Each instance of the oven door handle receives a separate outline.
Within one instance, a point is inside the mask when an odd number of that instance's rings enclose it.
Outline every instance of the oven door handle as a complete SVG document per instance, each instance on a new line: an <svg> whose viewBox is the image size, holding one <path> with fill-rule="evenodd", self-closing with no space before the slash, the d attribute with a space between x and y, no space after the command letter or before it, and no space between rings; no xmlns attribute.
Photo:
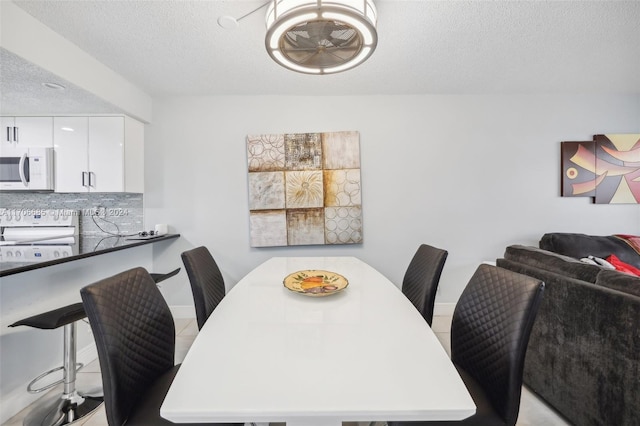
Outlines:
<svg viewBox="0 0 640 426"><path fill-rule="evenodd" d="M25 166L27 158L27 153L24 153L21 158L19 162L18 169L19 167L19 175L21 180L25 187L28 187L28 183L25 172Z"/></svg>

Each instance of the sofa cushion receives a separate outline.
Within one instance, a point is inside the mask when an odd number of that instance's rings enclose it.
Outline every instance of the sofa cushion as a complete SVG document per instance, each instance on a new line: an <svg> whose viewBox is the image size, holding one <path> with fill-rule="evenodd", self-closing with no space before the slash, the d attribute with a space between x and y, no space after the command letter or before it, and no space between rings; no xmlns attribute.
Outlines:
<svg viewBox="0 0 640 426"><path fill-rule="evenodd" d="M542 249L579 259L591 255L605 259L612 254L615 254L619 259L636 267L640 268L640 255L623 239L612 235L608 236L591 236L583 234L573 233L548 233L543 235L538 245Z"/></svg>
<svg viewBox="0 0 640 426"><path fill-rule="evenodd" d="M504 258L515 262L519 262L524 264L542 269L572 278L593 283L595 283L598 275L603 269L598 266L584 263L574 258L533 247L520 245L511 245L506 248Z"/></svg>
<svg viewBox="0 0 640 426"><path fill-rule="evenodd" d="M597 277L595 284L598 285L613 289L640 297L640 277L617 271L603 270Z"/></svg>

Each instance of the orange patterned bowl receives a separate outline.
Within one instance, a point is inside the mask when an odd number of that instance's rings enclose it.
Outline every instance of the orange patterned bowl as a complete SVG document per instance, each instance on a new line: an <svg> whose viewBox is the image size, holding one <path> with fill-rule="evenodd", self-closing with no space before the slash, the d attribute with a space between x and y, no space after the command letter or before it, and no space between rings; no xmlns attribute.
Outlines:
<svg viewBox="0 0 640 426"><path fill-rule="evenodd" d="M343 276L334 272L322 270L302 270L290 274L284 279L283 283L286 288L294 292L308 296L317 297L327 296L338 293L348 286L348 280Z"/></svg>

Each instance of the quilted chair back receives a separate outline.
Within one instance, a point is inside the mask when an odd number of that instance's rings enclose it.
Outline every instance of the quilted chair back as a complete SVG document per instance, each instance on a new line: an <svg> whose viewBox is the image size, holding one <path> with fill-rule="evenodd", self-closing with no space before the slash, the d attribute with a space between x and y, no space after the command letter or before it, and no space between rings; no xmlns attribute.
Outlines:
<svg viewBox="0 0 640 426"><path fill-rule="evenodd" d="M424 244L422 244L416 252L407 269L403 280L402 291L405 295L422 315L429 325L432 324L434 304L435 300L436 292L443 268L448 255L447 251Z"/></svg>
<svg viewBox="0 0 640 426"><path fill-rule="evenodd" d="M84 287L80 292L96 343L101 370L104 392L105 408L108 424L112 426L125 424L131 410L153 382L162 374L174 366L175 342L175 326L169 307L147 271L142 268L135 268Z"/></svg>
<svg viewBox="0 0 640 426"><path fill-rule="evenodd" d="M182 253L181 257L188 275L193 295L198 327L200 330L205 322L220 302L225 297L225 286L223 277L214 259L206 247L202 246Z"/></svg>
<svg viewBox="0 0 640 426"><path fill-rule="evenodd" d="M507 425L515 425L519 412L524 362L529 337L544 290L544 283L540 280L490 265L483 264L478 267L461 296L454 311L451 329L451 343L452 361L475 379L483 389L495 410L501 415Z"/></svg>

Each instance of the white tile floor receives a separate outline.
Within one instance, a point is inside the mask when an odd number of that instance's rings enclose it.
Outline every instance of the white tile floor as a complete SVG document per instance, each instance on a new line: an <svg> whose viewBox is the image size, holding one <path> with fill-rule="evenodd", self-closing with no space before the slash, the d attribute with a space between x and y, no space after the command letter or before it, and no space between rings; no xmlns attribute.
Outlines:
<svg viewBox="0 0 640 426"><path fill-rule="evenodd" d="M522 395L520 413L516 426L561 426L570 425L524 386ZM182 361L198 331L195 319L176 319L176 362ZM82 369L77 375L78 389L91 389L100 385L101 381L99 366L97 360ZM433 327L439 339L448 352L450 351L449 333L451 317L434 317ZM88 418L82 419L73 424L80 426L108 426L105 415L104 408L100 408ZM23 419L31 408L29 406L1 426L18 426L23 424ZM57 387L50 392L62 392Z"/></svg>

